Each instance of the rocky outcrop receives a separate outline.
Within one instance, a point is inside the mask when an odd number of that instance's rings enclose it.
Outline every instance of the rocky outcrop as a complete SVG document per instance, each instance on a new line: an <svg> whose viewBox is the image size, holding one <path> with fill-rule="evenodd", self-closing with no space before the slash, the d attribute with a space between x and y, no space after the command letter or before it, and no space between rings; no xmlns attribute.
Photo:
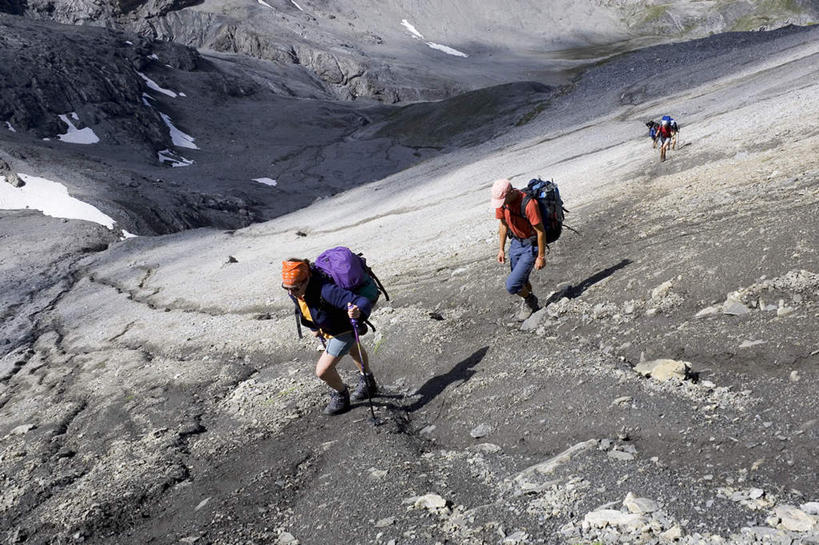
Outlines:
<svg viewBox="0 0 819 545"><path fill-rule="evenodd" d="M25 183L17 174L6 161L0 159L0 177L4 177L6 182L17 188L21 187L25 185Z"/></svg>
<svg viewBox="0 0 819 545"><path fill-rule="evenodd" d="M85 27L81 29L9 16L0 15L0 77L3 81L0 91L0 121L9 125L16 131L30 131L40 138L51 138L67 132L69 125L59 117L71 115L73 125L79 130L90 126L101 141L111 144L138 143L161 149L169 147L168 128L156 111L143 103L143 93L149 89L139 71L150 70L156 61L150 56L162 53L163 63L189 70L196 66L197 56L193 50L171 44L157 44L112 30Z"/></svg>

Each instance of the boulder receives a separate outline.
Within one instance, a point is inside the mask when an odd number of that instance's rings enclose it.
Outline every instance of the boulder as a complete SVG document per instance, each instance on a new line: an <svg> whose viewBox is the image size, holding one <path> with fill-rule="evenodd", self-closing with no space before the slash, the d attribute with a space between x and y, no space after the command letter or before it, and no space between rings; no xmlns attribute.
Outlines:
<svg viewBox="0 0 819 545"><path fill-rule="evenodd" d="M688 362L669 359L659 359L642 362L635 366L635 371L645 376L653 378L660 381L665 381L674 378L684 380L690 376L691 364Z"/></svg>

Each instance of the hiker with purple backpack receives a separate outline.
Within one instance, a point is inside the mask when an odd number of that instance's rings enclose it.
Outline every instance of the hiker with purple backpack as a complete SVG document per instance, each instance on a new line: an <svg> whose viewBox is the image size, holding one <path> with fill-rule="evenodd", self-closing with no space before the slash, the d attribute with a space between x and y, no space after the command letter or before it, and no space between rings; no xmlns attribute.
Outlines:
<svg viewBox="0 0 819 545"><path fill-rule="evenodd" d="M356 401L371 397L378 389L369 365L368 355L357 339L367 331L365 323L378 297L378 288L370 277L350 270L349 262L352 258L342 252L348 248L333 248L318 257L317 263L312 264L306 259L290 258L282 262L282 285L295 305L295 313L300 337L302 325L310 329L326 348L316 363L315 374L332 388L330 402L324 410L324 414L335 415L349 410L351 400ZM336 368L337 363L349 352L360 372L357 386L351 394ZM328 263L328 259L336 259L335 268ZM354 290L342 286L358 283Z"/></svg>

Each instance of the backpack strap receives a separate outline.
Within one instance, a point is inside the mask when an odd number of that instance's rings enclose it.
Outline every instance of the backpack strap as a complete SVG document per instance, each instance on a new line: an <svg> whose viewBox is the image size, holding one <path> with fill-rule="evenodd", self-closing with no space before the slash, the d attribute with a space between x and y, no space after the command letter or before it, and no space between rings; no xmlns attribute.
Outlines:
<svg viewBox="0 0 819 545"><path fill-rule="evenodd" d="M372 271L368 266L367 271L373 279L378 287L379 290L384 293L386 300L389 302L390 298L386 290L381 282L378 278ZM375 330L373 327L373 331Z"/></svg>

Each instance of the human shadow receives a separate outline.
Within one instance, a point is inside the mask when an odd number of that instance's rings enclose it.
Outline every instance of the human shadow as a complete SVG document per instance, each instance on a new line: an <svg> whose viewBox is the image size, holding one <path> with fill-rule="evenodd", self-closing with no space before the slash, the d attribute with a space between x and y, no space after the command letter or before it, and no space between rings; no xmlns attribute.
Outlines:
<svg viewBox="0 0 819 545"><path fill-rule="evenodd" d="M631 260L626 258L614 265L598 272L587 278L578 284L569 286L552 294L542 305L544 308L550 304L555 302L564 297L571 299L577 298L585 291L593 285L612 275L615 272L631 264Z"/></svg>
<svg viewBox="0 0 819 545"><path fill-rule="evenodd" d="M472 368L480 362L486 354L490 347L486 346L474 352L468 357L455 365L451 370L444 374L433 377L421 386L413 395L420 395L420 398L405 408L406 412L414 412L422 408L436 397L451 384L459 380L463 384L476 373Z"/></svg>

